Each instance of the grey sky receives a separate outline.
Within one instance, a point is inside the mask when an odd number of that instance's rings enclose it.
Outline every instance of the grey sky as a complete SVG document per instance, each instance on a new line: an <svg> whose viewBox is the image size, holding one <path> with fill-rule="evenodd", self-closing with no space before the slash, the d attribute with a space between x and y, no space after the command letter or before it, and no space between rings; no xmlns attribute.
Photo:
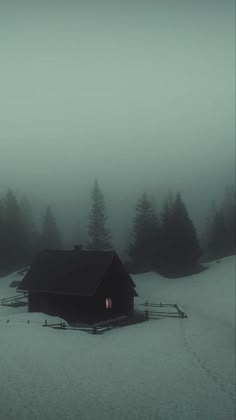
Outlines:
<svg viewBox="0 0 236 420"><path fill-rule="evenodd" d="M69 213L72 205L81 197L86 206L80 205L82 218L86 215L88 199L94 178L97 176L113 214L114 223L132 210L124 208L133 205L133 199L145 189L161 196L169 189L182 191L194 219L198 223L211 199L221 194L225 184L233 181L235 166L235 118L234 114L235 94L235 24L234 1L227 0L183 1L69 1L19 1L0 1L0 192L9 186L19 192L33 193L34 201L58 203Z"/></svg>

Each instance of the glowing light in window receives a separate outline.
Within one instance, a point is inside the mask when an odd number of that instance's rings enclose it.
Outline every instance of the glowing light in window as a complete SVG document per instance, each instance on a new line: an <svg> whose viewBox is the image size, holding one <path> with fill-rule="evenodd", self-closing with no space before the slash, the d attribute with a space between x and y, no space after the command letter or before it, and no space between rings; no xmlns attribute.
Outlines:
<svg viewBox="0 0 236 420"><path fill-rule="evenodd" d="M112 299L109 297L105 299L106 309L108 309L112 308Z"/></svg>

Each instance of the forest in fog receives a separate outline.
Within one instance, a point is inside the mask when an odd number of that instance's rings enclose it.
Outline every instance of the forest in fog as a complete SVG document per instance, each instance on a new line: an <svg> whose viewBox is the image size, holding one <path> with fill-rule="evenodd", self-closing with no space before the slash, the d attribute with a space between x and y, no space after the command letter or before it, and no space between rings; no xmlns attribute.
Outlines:
<svg viewBox="0 0 236 420"><path fill-rule="evenodd" d="M235 280L236 226L235 61L235 0L0 0L0 321L1 333L0 356L1 363L0 420L235 420Z"/></svg>
<svg viewBox="0 0 236 420"><path fill-rule="evenodd" d="M128 221L130 225L129 233L125 240L124 250L117 247L114 232L117 226L111 226L105 195L102 188L97 180L95 180L90 201L90 210L87 217L87 225L82 227L87 233L86 238L81 238L79 233L73 232L73 237L66 241L63 227L57 221L57 208L52 208L49 203L44 210L41 224L37 223L30 201L27 196L21 196L11 189L1 195L0 206L0 274L3 275L11 271L30 264L35 256L43 249L70 249L76 245L88 250L115 250L120 254L129 272L138 272L157 271L167 276L176 277L193 273L201 270L200 262L212 260L235 254L235 217L236 213L235 186L227 186L223 192L220 205L209 202L209 213L206 217L203 232L197 232L180 191L176 194L168 193L158 211L150 194L143 192L134 204L134 212L132 220ZM124 227L128 222L124 220Z"/></svg>
<svg viewBox="0 0 236 420"><path fill-rule="evenodd" d="M155 270L169 277L201 270L201 262L233 254L235 250L235 186L235 144L235 12L232 0L222 2L202 1L165 1L135 2L127 0L116 2L99 1L33 2L23 0L12 5L9 1L2 2L0 8L0 211L0 271L4 273L27 264L43 249L71 249L77 244L86 249L115 249L130 271L135 272Z"/></svg>

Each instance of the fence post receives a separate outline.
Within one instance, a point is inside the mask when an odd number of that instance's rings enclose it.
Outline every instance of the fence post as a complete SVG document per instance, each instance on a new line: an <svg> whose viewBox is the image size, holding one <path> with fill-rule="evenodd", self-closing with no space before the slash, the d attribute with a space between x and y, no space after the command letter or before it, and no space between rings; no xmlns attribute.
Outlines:
<svg viewBox="0 0 236 420"><path fill-rule="evenodd" d="M145 301L145 306L148 306L148 301Z"/></svg>
<svg viewBox="0 0 236 420"><path fill-rule="evenodd" d="M145 314L147 321L149 318L149 314L148 310L145 310Z"/></svg>
<svg viewBox="0 0 236 420"><path fill-rule="evenodd" d="M92 334L97 334L97 327L95 325L93 328Z"/></svg>

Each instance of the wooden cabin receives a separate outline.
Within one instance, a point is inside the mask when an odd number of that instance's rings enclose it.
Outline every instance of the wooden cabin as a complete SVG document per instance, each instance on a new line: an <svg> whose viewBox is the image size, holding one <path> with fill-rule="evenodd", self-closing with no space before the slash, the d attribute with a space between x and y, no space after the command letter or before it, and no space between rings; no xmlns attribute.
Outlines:
<svg viewBox="0 0 236 420"><path fill-rule="evenodd" d="M112 251L86 251L79 248L67 251L42 251L36 259L18 287L18 291L28 292L28 310L31 312L42 312L51 315L59 316L68 321L92 323L111 318L124 315L132 316L133 312L133 308L134 296L137 296L134 282L124 267L117 254Z"/></svg>

